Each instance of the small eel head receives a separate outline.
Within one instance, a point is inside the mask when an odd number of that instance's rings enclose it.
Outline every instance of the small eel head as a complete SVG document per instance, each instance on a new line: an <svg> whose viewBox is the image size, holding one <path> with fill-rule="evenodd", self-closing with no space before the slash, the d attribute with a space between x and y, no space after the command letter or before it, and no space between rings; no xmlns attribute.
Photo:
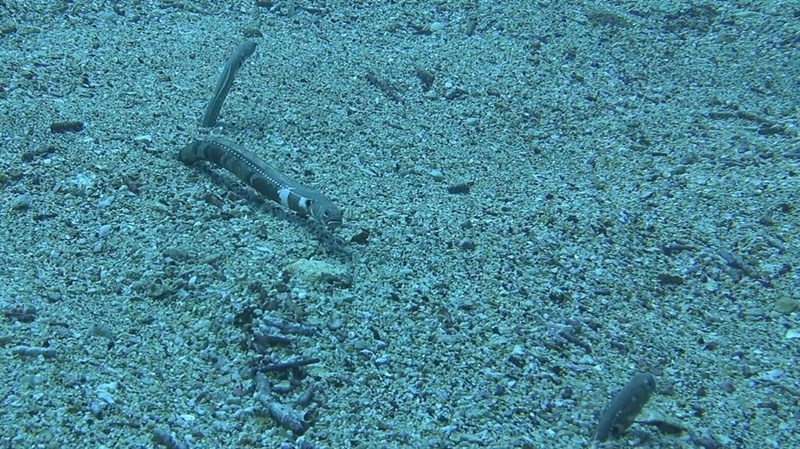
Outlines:
<svg viewBox="0 0 800 449"><path fill-rule="evenodd" d="M327 200L323 200L317 199L311 204L310 213L315 220L329 229L334 230L342 225L343 219L343 215L341 210Z"/></svg>

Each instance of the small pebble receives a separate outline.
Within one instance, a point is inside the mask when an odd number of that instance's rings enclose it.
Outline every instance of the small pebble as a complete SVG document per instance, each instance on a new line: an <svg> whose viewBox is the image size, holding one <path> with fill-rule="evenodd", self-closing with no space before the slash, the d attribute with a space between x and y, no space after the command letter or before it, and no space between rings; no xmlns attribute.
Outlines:
<svg viewBox="0 0 800 449"><path fill-rule="evenodd" d="M114 200L114 196L107 196L109 197L105 197L101 198L98 204L101 207L107 207L111 206Z"/></svg>
<svg viewBox="0 0 800 449"><path fill-rule="evenodd" d="M432 32L437 32L441 31L445 28L445 24L443 22L435 21L436 22L432 22L429 26L429 30Z"/></svg>
<svg viewBox="0 0 800 449"><path fill-rule="evenodd" d="M333 318L328 324L328 326L329 330L334 331L341 329L344 325L343 319L339 318Z"/></svg>
<svg viewBox="0 0 800 449"><path fill-rule="evenodd" d="M102 326L98 324L93 324L89 330L89 335L94 337L98 337L105 338L109 340L114 340L115 336L114 332L110 329L106 327Z"/></svg>
<svg viewBox="0 0 800 449"><path fill-rule="evenodd" d="M109 236L112 230L112 229L111 225L106 224L99 227L97 231L98 237L103 238L105 238Z"/></svg>
<svg viewBox="0 0 800 449"><path fill-rule="evenodd" d="M30 208L32 203L32 200L30 196L26 194L22 194L15 197L11 204L11 209L15 211L22 211L26 210Z"/></svg>
<svg viewBox="0 0 800 449"><path fill-rule="evenodd" d="M780 299L775 302L775 309L784 314L790 314L796 310L797 310L800 305L796 299L785 297Z"/></svg>
<svg viewBox="0 0 800 449"><path fill-rule="evenodd" d="M430 176L437 181L442 181L446 178L445 177L442 171L438 169L432 169L428 172Z"/></svg>
<svg viewBox="0 0 800 449"><path fill-rule="evenodd" d="M773 369L775 370L771 370L764 373L760 376L761 379L773 382L777 382L784 375L784 371L780 369Z"/></svg>
<svg viewBox="0 0 800 449"><path fill-rule="evenodd" d="M92 401L89 407L90 412L94 417L98 419L102 419L104 411L109 408L109 403L95 400L96 401Z"/></svg>
<svg viewBox="0 0 800 449"><path fill-rule="evenodd" d="M466 238L459 241L458 246L463 250L474 250L476 247L475 243L470 239Z"/></svg>
<svg viewBox="0 0 800 449"><path fill-rule="evenodd" d="M735 391L735 388L732 382L728 380L726 380L721 383L720 387L723 391L727 393L731 393Z"/></svg>
<svg viewBox="0 0 800 449"><path fill-rule="evenodd" d="M271 388L272 391L279 394L286 394L292 391L292 387L288 380L285 380L278 383L274 384Z"/></svg>

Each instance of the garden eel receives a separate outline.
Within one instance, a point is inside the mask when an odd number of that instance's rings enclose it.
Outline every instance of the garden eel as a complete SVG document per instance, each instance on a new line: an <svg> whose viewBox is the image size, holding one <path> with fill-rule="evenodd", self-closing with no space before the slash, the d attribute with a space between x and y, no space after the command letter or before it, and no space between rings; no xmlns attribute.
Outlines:
<svg viewBox="0 0 800 449"><path fill-rule="evenodd" d="M601 443L606 441L610 438L616 438L632 425L636 418L650 398L656 387L656 377L649 373L638 373L631 378L627 385L620 390L612 399L602 414L595 435L594 440Z"/></svg>
<svg viewBox="0 0 800 449"><path fill-rule="evenodd" d="M231 54L224 65L222 73L215 88L214 93L205 111L201 124L204 127L212 127L216 125L218 116L224 101L231 87L237 72L245 60L254 53L256 46L255 42L248 40L244 40Z"/></svg>
<svg viewBox="0 0 800 449"><path fill-rule="evenodd" d="M177 159L189 165L197 161L208 161L222 166L264 196L304 216L309 216L332 231L342 225L342 211L315 189L303 186L277 170L262 159L234 142L218 137L207 137L200 139L196 139L178 153Z"/></svg>

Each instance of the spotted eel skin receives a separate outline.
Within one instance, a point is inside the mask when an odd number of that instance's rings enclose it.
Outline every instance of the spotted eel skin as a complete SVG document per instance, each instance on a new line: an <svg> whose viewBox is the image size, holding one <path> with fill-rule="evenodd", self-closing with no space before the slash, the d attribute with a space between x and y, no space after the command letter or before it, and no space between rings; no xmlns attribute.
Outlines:
<svg viewBox="0 0 800 449"><path fill-rule="evenodd" d="M196 139L179 152L177 158L188 165L198 161L209 161L226 169L264 196L304 216L310 216L316 221L331 230L341 226L343 214L335 205L316 190L303 186L280 172L257 156L234 142L218 137L209 137L201 139Z"/></svg>

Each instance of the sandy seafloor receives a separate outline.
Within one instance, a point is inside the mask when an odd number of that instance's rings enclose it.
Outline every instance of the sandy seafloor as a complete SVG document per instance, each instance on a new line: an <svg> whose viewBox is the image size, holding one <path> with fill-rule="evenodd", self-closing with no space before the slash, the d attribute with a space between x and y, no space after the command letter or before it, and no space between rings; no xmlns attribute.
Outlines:
<svg viewBox="0 0 800 449"><path fill-rule="evenodd" d="M0 1L0 448L589 448L601 412L613 394L636 372L652 372L659 385L638 420L672 423L682 431L662 432L652 424L636 423L608 448L800 448L800 271L800 137L800 3L771 1L712 2L406 1L189 2L185 0L82 2ZM173 155L192 139L226 57L247 36L258 42L255 54L243 64L213 133L237 141L294 178L323 192L345 211L345 226L332 234L267 200L221 168L183 165ZM319 362L298 369L270 372L271 363L317 358ZM272 419L269 409L292 410L301 430ZM82 121L81 131L51 132L51 123Z"/></svg>

